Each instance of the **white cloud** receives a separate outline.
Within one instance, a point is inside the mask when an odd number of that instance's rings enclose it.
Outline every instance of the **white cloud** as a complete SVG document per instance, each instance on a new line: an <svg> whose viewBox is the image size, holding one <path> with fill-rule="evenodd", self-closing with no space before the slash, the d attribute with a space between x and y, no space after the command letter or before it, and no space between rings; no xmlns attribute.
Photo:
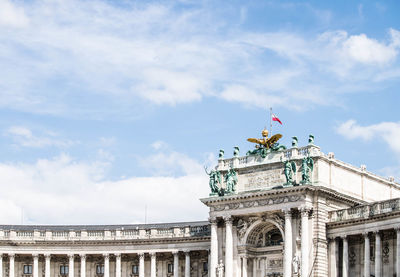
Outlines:
<svg viewBox="0 0 400 277"><path fill-rule="evenodd" d="M338 133L349 139L361 139L365 141L370 141L373 139L382 139L388 144L391 149L400 155L400 122L384 122L367 126L362 126L358 124L355 120L348 120L340 125L337 129Z"/></svg>
<svg viewBox="0 0 400 277"><path fill-rule="evenodd" d="M27 25L28 23L28 19L24 12L23 8L18 7L11 2L12 1L4 0L0 0L0 26L19 27L23 27Z"/></svg>
<svg viewBox="0 0 400 277"><path fill-rule="evenodd" d="M104 173L109 165L105 165L102 161L86 162L76 160L69 156L64 154L52 159L42 159L32 164L24 163L0 163L0 185L2 192L0 199L0 207L8 213L0 213L0 221L4 224L11 224L20 223L22 209L24 213L25 223L50 224L67 224L135 223L143 223L144 217L144 206L147 205L148 221L153 222L160 222L192 220L205 220L207 215L207 208L197 199L207 196L208 190L207 176L203 172L201 165L176 152L168 155L154 157L156 170L161 163L168 167L173 163L184 168L186 174L179 177L133 177L115 181L105 179Z"/></svg>
<svg viewBox="0 0 400 277"><path fill-rule="evenodd" d="M396 72L398 51L400 38L399 31L390 28L388 41L380 41L363 34L350 35L342 30L310 36L291 32L253 32L235 24L228 23L228 19L215 12L206 5L195 5L187 9L179 9L172 3L150 3L133 5L115 6L110 2L100 1L12 2L1 0L7 14L15 14L10 18L26 18L6 22L26 22L16 29L5 25L0 30L0 38L4 42L0 48L1 72L3 77L0 81L0 106L37 113L77 116L85 115L106 117L110 114L126 115L146 110L146 104L169 105L200 101L205 97L215 97L259 107L267 103L294 108L307 108L313 105L336 105L344 91L360 92L373 81L380 82L387 79L374 76L395 77L388 72ZM244 20L245 6L237 11Z"/></svg>
<svg viewBox="0 0 400 277"><path fill-rule="evenodd" d="M76 142L69 140L59 138L59 137L56 133L48 131L43 132L43 134L39 135L34 135L30 129L26 127L22 126L12 126L5 131L5 135L10 136L13 140L15 145L25 147L40 148L52 146L59 147L68 147L76 143Z"/></svg>
<svg viewBox="0 0 400 277"><path fill-rule="evenodd" d="M394 46L398 46L396 44L390 45L386 45L377 41L373 39L368 38L365 34L350 36L343 44L343 49L347 56L355 61L362 63L369 64L385 64L393 61L397 57L398 51Z"/></svg>

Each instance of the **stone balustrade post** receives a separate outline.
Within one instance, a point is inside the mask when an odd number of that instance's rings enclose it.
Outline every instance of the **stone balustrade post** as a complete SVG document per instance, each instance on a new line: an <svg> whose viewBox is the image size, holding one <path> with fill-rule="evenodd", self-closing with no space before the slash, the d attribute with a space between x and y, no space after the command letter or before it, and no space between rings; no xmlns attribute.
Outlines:
<svg viewBox="0 0 400 277"><path fill-rule="evenodd" d="M228 216L224 217L226 230L226 234L225 255L225 277L232 277L233 275L233 244L232 223L232 217Z"/></svg>
<svg viewBox="0 0 400 277"><path fill-rule="evenodd" d="M216 218L210 218L209 220L211 224L211 240L210 259L210 269L209 276L212 277L216 277L216 270L218 263L218 236L217 231L218 227Z"/></svg>
<svg viewBox="0 0 400 277"><path fill-rule="evenodd" d="M121 269L121 253L117 253L116 255L115 253L116 260L115 271L116 269L115 277L121 277L122 274Z"/></svg>
<svg viewBox="0 0 400 277"><path fill-rule="evenodd" d="M68 255L69 259L68 275L68 277L74 277L74 254L70 254Z"/></svg>
<svg viewBox="0 0 400 277"><path fill-rule="evenodd" d="M51 256L50 254L46 254L44 255L45 259L45 277L50 277L51 265ZM81 275L81 277L85 277L83 276Z"/></svg>
<svg viewBox="0 0 400 277"><path fill-rule="evenodd" d="M285 213L285 224L284 231L285 235L284 242L284 272L283 276L286 277L291 277L292 275L292 260L293 256L292 233L292 215L290 209L282 211Z"/></svg>
<svg viewBox="0 0 400 277"><path fill-rule="evenodd" d="M151 261L151 277L156 277L156 252L152 252L150 253Z"/></svg>
<svg viewBox="0 0 400 277"><path fill-rule="evenodd" d="M368 232L367 232L363 234L364 238L364 276L366 277L370 277L370 241Z"/></svg>
<svg viewBox="0 0 400 277"><path fill-rule="evenodd" d="M343 273L342 276L344 277L348 277L349 269L348 252L348 240L346 236L344 236L342 237L343 243L343 262L342 269Z"/></svg>

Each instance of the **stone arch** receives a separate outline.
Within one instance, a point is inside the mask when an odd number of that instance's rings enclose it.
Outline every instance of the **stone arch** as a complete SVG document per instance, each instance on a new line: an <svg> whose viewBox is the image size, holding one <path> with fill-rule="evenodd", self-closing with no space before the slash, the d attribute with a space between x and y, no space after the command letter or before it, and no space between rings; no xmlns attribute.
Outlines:
<svg viewBox="0 0 400 277"><path fill-rule="evenodd" d="M282 239L285 240L283 227L277 222L275 220L266 218L267 219L260 219L252 223L248 228L245 233L242 240L242 244L246 244L250 240L248 239L253 240L254 236L258 234L265 229L265 230L272 226L272 227L276 227L280 232L282 236Z"/></svg>

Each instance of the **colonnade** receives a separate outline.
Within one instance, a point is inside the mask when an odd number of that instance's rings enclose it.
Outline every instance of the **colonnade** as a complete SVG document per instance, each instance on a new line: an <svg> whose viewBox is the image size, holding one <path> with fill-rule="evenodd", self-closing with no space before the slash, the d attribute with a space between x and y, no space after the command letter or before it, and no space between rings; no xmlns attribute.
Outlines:
<svg viewBox="0 0 400 277"><path fill-rule="evenodd" d="M281 211L283 211L285 215L284 240L284 250L283 265L284 277L292 277L292 264L294 256L293 253L294 244L293 233L293 226L292 213L291 209L286 209ZM309 219L310 207L303 207L299 209L301 216L301 228L302 232L301 237L301 263L300 267L301 269L301 276L308 276L309 272L309 254L310 250L309 243ZM226 230L225 241L225 277L233 277L233 244L232 223L233 219L230 215L222 218ZM217 218L210 218L211 226L211 247L210 270L210 277L216 277L216 271L218 264L218 243L219 245L217 229L218 231L218 223ZM247 277L247 257L242 256L242 265L240 269L242 277ZM257 270L253 268L253 274Z"/></svg>
<svg viewBox="0 0 400 277"><path fill-rule="evenodd" d="M115 277L121 277L122 270L121 265L121 253L112 253L114 254L105 253L103 254L104 268L104 277L110 277L110 255L115 256ZM150 256L150 277L156 277L157 263L156 256L156 252L147 252ZM173 273L173 277L180 277L179 266L179 251L173 251ZM32 273L32 277L40 277L39 272L39 258L40 254L36 253L32 254L33 260ZM19 277L15 275L15 257L16 253L8 253L9 263L9 273L8 277ZM139 277L145 277L145 252L139 252L137 254L139 258ZM74 277L75 254L68 254L68 277ZM190 277L190 270L191 262L189 249L184 251L185 257L185 268L184 277ZM86 277L86 258L87 254L78 254L80 258L80 277ZM51 265L51 254L43 254L45 262L45 277L50 277ZM3 277L3 254L0 254L0 277Z"/></svg>
<svg viewBox="0 0 400 277"><path fill-rule="evenodd" d="M371 264L370 257L372 253L370 253L370 238L372 235L375 239L375 248L373 253L375 258L374 267L374 277L384 277L382 273L382 243L381 232L378 230L371 232L366 232L362 233L363 238L364 242L364 264L363 268L364 272L363 276L368 277L371 275ZM343 242L342 257L342 277L349 277L349 256L348 237L344 235L338 238ZM339 260L337 248L337 241L335 237L329 241L329 246L332 252L331 257L332 255L330 274L333 277L338 276L337 263ZM396 230L396 248L397 258L395 258L395 266L394 266L397 277L400 277L400 225Z"/></svg>

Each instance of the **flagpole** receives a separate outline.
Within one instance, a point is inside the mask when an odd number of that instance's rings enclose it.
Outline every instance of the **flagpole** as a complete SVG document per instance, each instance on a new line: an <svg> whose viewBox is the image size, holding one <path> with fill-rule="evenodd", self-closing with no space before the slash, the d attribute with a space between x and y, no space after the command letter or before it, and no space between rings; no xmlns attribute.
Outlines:
<svg viewBox="0 0 400 277"><path fill-rule="evenodd" d="M272 135L272 107L270 107L270 138Z"/></svg>

